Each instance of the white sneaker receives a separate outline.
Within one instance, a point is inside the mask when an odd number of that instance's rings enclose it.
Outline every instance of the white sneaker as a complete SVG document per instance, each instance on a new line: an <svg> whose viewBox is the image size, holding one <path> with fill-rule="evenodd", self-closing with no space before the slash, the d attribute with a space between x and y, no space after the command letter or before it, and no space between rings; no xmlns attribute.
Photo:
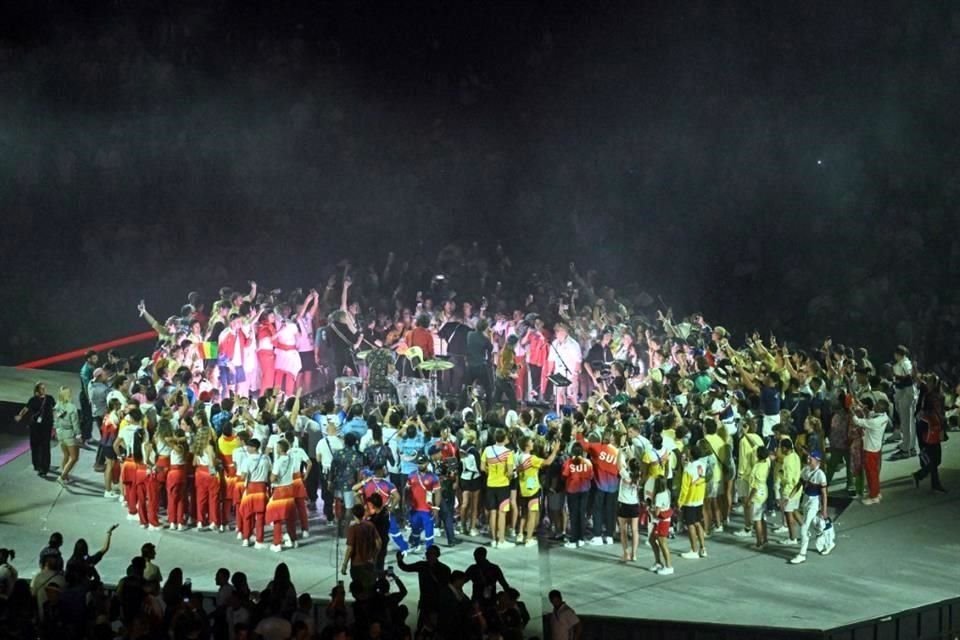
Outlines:
<svg viewBox="0 0 960 640"><path fill-rule="evenodd" d="M663 567L656 571L657 574L662 576L667 575L673 575L674 573L674 568L672 567Z"/></svg>
<svg viewBox="0 0 960 640"><path fill-rule="evenodd" d="M305 539L309 538L310 533L306 530L303 530L300 535L300 539Z"/></svg>
<svg viewBox="0 0 960 640"><path fill-rule="evenodd" d="M603 540L603 544L608 545L610 545L614 543L613 538L609 537L604 537Z"/></svg>
<svg viewBox="0 0 960 640"><path fill-rule="evenodd" d="M105 491L103 495L104 498L108 499L112 499L115 497L113 493L109 491Z"/></svg>
<svg viewBox="0 0 960 640"><path fill-rule="evenodd" d="M538 542L536 538L532 538L527 540L524 544L526 547L530 547L537 546Z"/></svg>
<svg viewBox="0 0 960 640"><path fill-rule="evenodd" d="M249 547L250 545L249 541L244 539L243 541L242 539L241 546L244 547Z"/></svg>
<svg viewBox="0 0 960 640"><path fill-rule="evenodd" d="M287 543L292 542L292 539L289 533L284 533L282 538L285 545Z"/></svg>
<svg viewBox="0 0 960 640"><path fill-rule="evenodd" d="M256 541L256 539L254 535L250 535L247 540L251 545L255 543Z"/></svg>
<svg viewBox="0 0 960 640"><path fill-rule="evenodd" d="M807 556L798 554L798 555L789 560L790 565L791 564L800 564L806 561L806 557Z"/></svg>
<svg viewBox="0 0 960 640"><path fill-rule="evenodd" d="M785 526L780 526L773 530L774 535L775 534L780 535L787 533L789 533L789 528Z"/></svg>
<svg viewBox="0 0 960 640"><path fill-rule="evenodd" d="M149 526L149 530L154 531L161 531L165 528L161 526L157 526L151 525Z"/></svg>
<svg viewBox="0 0 960 640"><path fill-rule="evenodd" d="M277 553L281 552L282 548L281 545L272 544L271 546L270 544L270 550L273 552Z"/></svg>
<svg viewBox="0 0 960 640"><path fill-rule="evenodd" d="M837 545L834 543L830 543L820 554L825 556L830 554L835 547Z"/></svg>
<svg viewBox="0 0 960 640"><path fill-rule="evenodd" d="M470 528L469 534L471 537L475 537L479 536L479 531L475 528L471 529Z"/></svg>
<svg viewBox="0 0 960 640"><path fill-rule="evenodd" d="M184 529L186 529L184 524L178 524L176 527L177 530L181 532L186 530Z"/></svg>
<svg viewBox="0 0 960 640"><path fill-rule="evenodd" d="M799 541L795 539L783 539L779 541L779 545L780 544L784 546L795 546L799 545Z"/></svg>
<svg viewBox="0 0 960 640"><path fill-rule="evenodd" d="M733 532L733 536L741 538L752 538L754 535L752 531L741 529L736 530L738 531Z"/></svg>
<svg viewBox="0 0 960 640"><path fill-rule="evenodd" d="M145 530L148 529L148 525L144 524L142 524L141 523L140 528Z"/></svg>
<svg viewBox="0 0 960 640"><path fill-rule="evenodd" d="M578 548L579 545L580 547L580 543L575 542L571 541L564 543L563 547L570 549L574 549Z"/></svg>
<svg viewBox="0 0 960 640"><path fill-rule="evenodd" d="M589 544L595 546L604 544L603 538L599 536L594 536L589 540Z"/></svg>
<svg viewBox="0 0 960 640"><path fill-rule="evenodd" d="M296 548L298 547L298 543L297 541L289 540L284 540L283 545L284 548Z"/></svg>
<svg viewBox="0 0 960 640"><path fill-rule="evenodd" d="M254 549L257 550L262 550L268 547L265 543L259 543L259 542L254 544Z"/></svg>
<svg viewBox="0 0 960 640"><path fill-rule="evenodd" d="M699 552L699 557L702 558L707 558L708 556L707 550L703 549Z"/></svg>
<svg viewBox="0 0 960 640"><path fill-rule="evenodd" d="M576 543L578 548L584 547L586 543L583 541L581 540Z"/></svg>
<svg viewBox="0 0 960 640"><path fill-rule="evenodd" d="M700 557L699 553L691 550L691 551L684 552L680 554L680 557L684 559L699 559Z"/></svg>
<svg viewBox="0 0 960 640"><path fill-rule="evenodd" d="M133 514L127 513L126 518L129 521L135 521L139 520L139 516L137 514Z"/></svg>
<svg viewBox="0 0 960 640"><path fill-rule="evenodd" d="M236 538L239 540L243 540L243 537L242 532L238 531L237 534Z"/></svg>
<svg viewBox="0 0 960 640"><path fill-rule="evenodd" d="M662 564L658 563L657 563L649 567L649 571L655 573L664 568Z"/></svg>
<svg viewBox="0 0 960 640"><path fill-rule="evenodd" d="M221 533L225 533L226 531L226 527L223 525L222 524L219 528L219 532Z"/></svg>
<svg viewBox="0 0 960 640"><path fill-rule="evenodd" d="M524 544L524 536L521 535L516 537L515 542L517 546L523 546Z"/></svg>

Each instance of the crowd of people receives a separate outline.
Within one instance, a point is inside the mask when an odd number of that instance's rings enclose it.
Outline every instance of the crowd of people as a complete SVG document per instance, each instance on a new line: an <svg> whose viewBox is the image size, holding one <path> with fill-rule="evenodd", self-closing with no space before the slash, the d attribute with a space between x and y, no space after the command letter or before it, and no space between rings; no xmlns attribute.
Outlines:
<svg viewBox="0 0 960 640"><path fill-rule="evenodd" d="M139 555L130 559L125 575L113 584L112 577L100 575L97 566L110 549L113 534L119 525L111 526L102 547L93 554L85 538L77 539L70 556L66 557L63 534L55 532L38 555L37 570L30 581L19 577L15 549L0 549L0 637L21 640L64 637L108 639L130 638L242 640L256 638L264 640L344 640L351 637L372 640L431 640L451 637L520 640L531 619L518 591L510 586L500 568L487 559L485 547L476 548L473 565L455 571L439 560L440 550L434 546L424 561L407 563L398 555L399 570L419 576L420 596L413 619L406 603L407 589L399 575L392 570L379 575L367 591L354 581L348 586L354 599L350 603L342 581L333 588L324 609L319 609L310 594L297 590L286 562L277 564L272 579L258 590L249 585L247 574L219 567L214 577L216 592L205 595L194 590L190 578L177 566L165 576L158 563L156 545L143 543ZM557 594L555 622L579 633L579 620Z"/></svg>
<svg viewBox="0 0 960 640"><path fill-rule="evenodd" d="M96 470L103 472L104 498L119 500L130 519L149 529L231 531L241 546L288 552L310 534L310 511L346 541L342 569L350 574L353 594L368 597L385 574L389 545L396 547L402 569L414 553L435 559L441 534L449 546L486 539L491 551L561 542L567 549L619 544L621 563L644 562L639 546L649 547L650 570L663 577L675 573L674 557L692 561L708 558L707 540L716 534L750 539L759 552L772 540L797 550L790 563L804 563L812 546L825 556L836 546L828 493L841 491L869 506L881 502L881 446L897 443L889 463L917 459L916 485L929 476L932 491L946 491L938 477L942 443L957 422L959 396L934 374L919 371L905 345L892 350L892 363L875 365L866 350L827 341L807 349L755 332L735 347L731 333L696 313L677 319L669 310L650 318L570 263L567 286L541 283L519 297L507 282L511 261L500 253L494 284L484 275L476 292L452 255L447 272L434 275L408 304L387 292L409 269L389 255L383 271L342 265L343 273L320 289L263 292L253 281L246 292L224 287L209 309L194 291L179 313L160 324L141 302L138 310L160 336L155 351L139 360L89 352L82 369L79 407L64 388L55 401L41 383L18 418L30 422L34 470L48 474L51 431L65 453L58 480L70 484L78 447L93 441L93 426L98 426ZM435 387L408 402L389 389L428 376ZM685 533L690 549L671 551Z"/></svg>

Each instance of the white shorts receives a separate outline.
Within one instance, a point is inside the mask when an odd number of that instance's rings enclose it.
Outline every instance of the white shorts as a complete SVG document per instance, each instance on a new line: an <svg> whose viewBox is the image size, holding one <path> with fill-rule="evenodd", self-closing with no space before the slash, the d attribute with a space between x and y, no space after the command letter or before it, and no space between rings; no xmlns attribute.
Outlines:
<svg viewBox="0 0 960 640"><path fill-rule="evenodd" d="M783 501L783 511L788 513L796 511L799 507L800 503L800 494L798 493L792 497Z"/></svg>
<svg viewBox="0 0 960 640"><path fill-rule="evenodd" d="M752 520L755 522L759 521L763 518L767 496L763 495L764 496L755 496L751 503L751 510Z"/></svg>

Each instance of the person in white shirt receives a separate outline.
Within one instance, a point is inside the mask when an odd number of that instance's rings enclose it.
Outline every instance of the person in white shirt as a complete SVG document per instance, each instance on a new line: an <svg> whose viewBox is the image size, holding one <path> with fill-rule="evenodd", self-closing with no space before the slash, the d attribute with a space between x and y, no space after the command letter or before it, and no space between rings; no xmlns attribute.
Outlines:
<svg viewBox="0 0 960 640"><path fill-rule="evenodd" d="M126 422L122 423L117 437L114 443L114 451L118 459L123 460L120 477L123 488L123 500L126 504L128 512L127 520L139 519L136 507L136 499L135 488L136 464L133 459L134 443L138 432L143 431L142 421L144 416L138 407L134 407L126 414Z"/></svg>
<svg viewBox="0 0 960 640"><path fill-rule="evenodd" d="M264 536L265 514L267 502L267 484L270 475L271 465L269 457L261 451L261 444L259 440L252 438L246 442L246 454L243 458L243 463L238 465L238 475L242 477L245 484L244 492L238 511L238 520L241 531L242 546L246 547L255 541L255 548L260 549L264 548Z"/></svg>
<svg viewBox="0 0 960 640"><path fill-rule="evenodd" d="M293 477L295 506L301 529L301 539L309 538L309 522L307 506L307 492L304 480L309 474L313 464L306 452L299 445L294 432L291 430L284 433L285 440L289 445L288 453L293 463Z"/></svg>
<svg viewBox="0 0 960 640"><path fill-rule="evenodd" d="M283 389L288 396L293 396L299 374L302 368L300 354L297 350L296 343L299 330L295 320L282 320L282 324L274 337L275 357L275 386Z"/></svg>
<svg viewBox="0 0 960 640"><path fill-rule="evenodd" d="M561 323L555 326L555 339L550 347L547 358L551 374L560 374L569 380L571 384L566 387L556 389L556 397L559 404L568 404L575 405L577 401L577 390L579 386L579 373L582 361L582 351L580 345L570 337L567 326Z"/></svg>
<svg viewBox="0 0 960 640"><path fill-rule="evenodd" d="M915 417L918 395L916 386L914 382L914 368L909 357L909 350L901 344L894 351L895 362L893 366L894 386L894 401L897 417L896 429L888 442L892 443L899 441L899 448L888 460L893 461L908 459L917 455L917 441L915 423Z"/></svg>
<svg viewBox="0 0 960 640"><path fill-rule="evenodd" d="M273 543L270 550L279 553L282 549L281 544L287 548L295 548L299 545L296 540L296 513L294 479L294 474L296 470L296 462L293 457L289 455L290 444L284 439L279 441L276 446L276 454L271 473L272 494L266 510L266 520L273 523Z"/></svg>
<svg viewBox="0 0 960 640"><path fill-rule="evenodd" d="M805 562L810 538L810 529L818 515L825 521L827 517L827 477L821 466L821 451L813 451L808 454L807 465L801 473L801 481L793 491L798 492L803 491L800 508L802 520L800 530L800 548L798 554L790 560L790 564L799 564ZM835 545L832 543L822 551L822 555L828 555Z"/></svg>
<svg viewBox="0 0 960 640"><path fill-rule="evenodd" d="M872 505L878 503L881 499L879 483L879 476L881 461L881 450L883 442L883 435L890 422L890 418L887 414L887 403L882 400L874 407L872 398L866 397L860 404L860 409L853 418L854 424L863 431L863 445L864 453L863 466L868 488L868 496L861 502L866 505Z"/></svg>
<svg viewBox="0 0 960 640"><path fill-rule="evenodd" d="M554 640L580 640L582 636L582 625L580 620L572 608L569 607L563 600L561 592L557 590L551 590L548 596L554 610L550 613L551 637Z"/></svg>

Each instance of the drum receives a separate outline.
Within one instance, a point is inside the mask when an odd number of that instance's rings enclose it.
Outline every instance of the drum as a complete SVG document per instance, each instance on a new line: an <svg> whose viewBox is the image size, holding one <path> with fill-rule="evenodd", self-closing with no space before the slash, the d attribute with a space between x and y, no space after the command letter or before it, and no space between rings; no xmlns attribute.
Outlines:
<svg viewBox="0 0 960 640"><path fill-rule="evenodd" d="M335 379L335 387L334 400L338 406L345 406L348 392L352 400L352 404L364 403L365 396L361 378L355 377L340 377Z"/></svg>
<svg viewBox="0 0 960 640"><path fill-rule="evenodd" d="M412 379L408 378L400 382L396 385L398 398L399 403L405 407L408 413L412 414L415 410L416 403L422 397L426 397L428 408L433 409L434 405L434 400L432 396L432 386L429 380L421 379Z"/></svg>

